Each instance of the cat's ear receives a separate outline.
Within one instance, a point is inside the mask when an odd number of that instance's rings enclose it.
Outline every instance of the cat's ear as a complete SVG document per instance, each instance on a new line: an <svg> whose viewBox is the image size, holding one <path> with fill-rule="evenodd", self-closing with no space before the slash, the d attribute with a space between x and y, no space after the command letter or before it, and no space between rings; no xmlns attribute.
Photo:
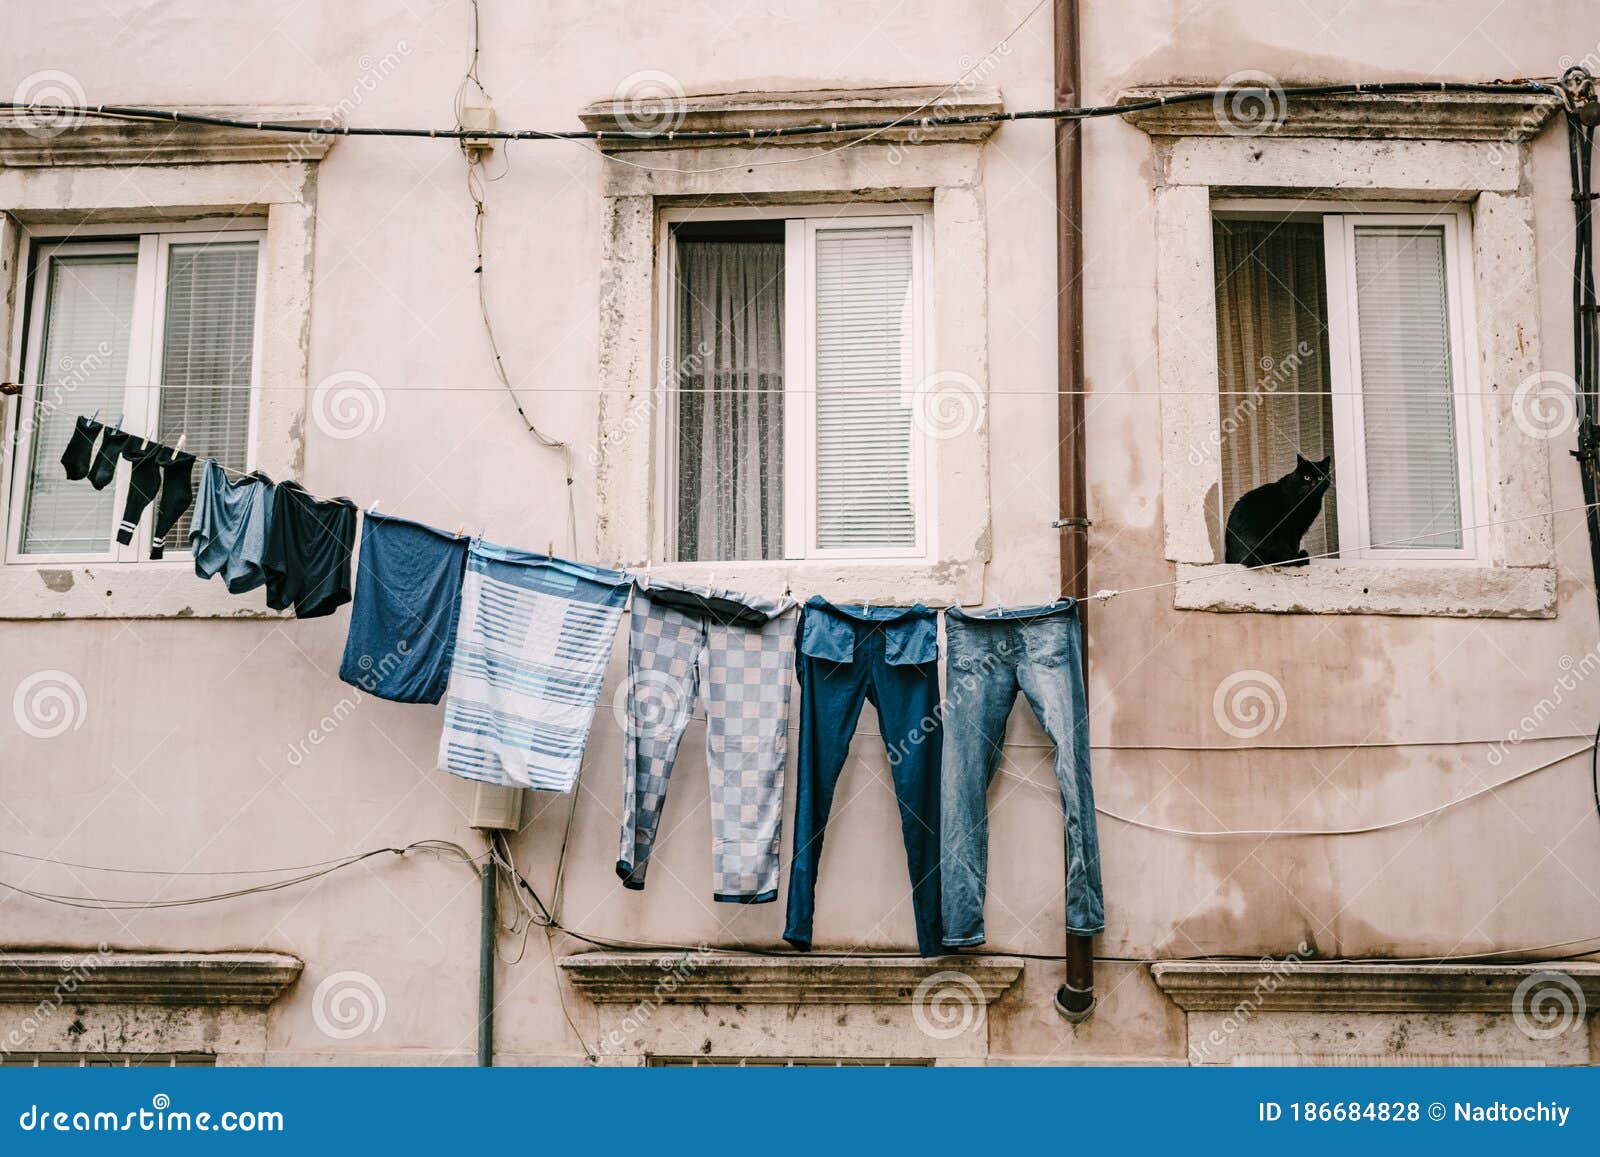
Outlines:
<svg viewBox="0 0 1600 1157"><path fill-rule="evenodd" d="M1324 475L1331 474L1331 454L1319 462L1314 464Z"/></svg>
<svg viewBox="0 0 1600 1157"><path fill-rule="evenodd" d="M1297 461L1296 465L1298 470L1310 469L1314 464L1297 452L1296 457Z"/></svg>

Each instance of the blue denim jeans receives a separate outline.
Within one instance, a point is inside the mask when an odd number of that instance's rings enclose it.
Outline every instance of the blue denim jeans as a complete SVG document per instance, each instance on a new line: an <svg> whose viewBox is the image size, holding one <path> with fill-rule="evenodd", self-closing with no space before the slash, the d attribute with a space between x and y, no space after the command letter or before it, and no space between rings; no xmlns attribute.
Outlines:
<svg viewBox="0 0 1600 1157"><path fill-rule="evenodd" d="M941 828L942 914L947 948L983 944L989 826L986 793L1001 760L1006 724L1019 689L1055 746L1055 767L1064 813L1067 866L1066 919L1068 933L1091 936L1104 930L1104 913L1096 819L1090 768L1086 702L1081 663L1081 636L1076 602L1069 599L1045 606L973 615L953 608L946 613L947 673Z"/></svg>
<svg viewBox="0 0 1600 1157"><path fill-rule="evenodd" d="M825 830L838 781L865 701L873 701L888 753L907 857L919 950L924 957L942 954L939 906L940 742L937 613L925 607L837 607L816 595L805 606L796 671L802 691L796 779L796 809L785 940L802 949L811 947L816 883Z"/></svg>

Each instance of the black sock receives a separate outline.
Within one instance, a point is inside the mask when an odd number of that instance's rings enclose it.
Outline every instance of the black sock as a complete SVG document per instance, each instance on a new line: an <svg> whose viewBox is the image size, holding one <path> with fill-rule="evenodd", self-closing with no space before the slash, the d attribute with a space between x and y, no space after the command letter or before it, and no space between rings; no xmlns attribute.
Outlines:
<svg viewBox="0 0 1600 1157"><path fill-rule="evenodd" d="M163 447L163 453L157 456L163 476L153 529L153 537L150 558L157 559L163 558L167 535L191 505L193 498L192 471L196 460L195 455L176 451L167 451Z"/></svg>
<svg viewBox="0 0 1600 1157"><path fill-rule="evenodd" d="M99 450L95 457L88 473L88 478L92 486L99 491L114 479L118 459L131 436L121 430L106 428Z"/></svg>
<svg viewBox="0 0 1600 1157"><path fill-rule="evenodd" d="M120 544L129 544L146 507L156 498L161 483L161 472L158 456L164 448L158 443L140 440L137 445L131 438L122 449L122 456L132 463L129 485L122 518L116 537Z"/></svg>
<svg viewBox="0 0 1600 1157"><path fill-rule="evenodd" d="M61 459L68 480L79 480L87 477L91 464L94 444L103 427L91 417L79 416Z"/></svg>

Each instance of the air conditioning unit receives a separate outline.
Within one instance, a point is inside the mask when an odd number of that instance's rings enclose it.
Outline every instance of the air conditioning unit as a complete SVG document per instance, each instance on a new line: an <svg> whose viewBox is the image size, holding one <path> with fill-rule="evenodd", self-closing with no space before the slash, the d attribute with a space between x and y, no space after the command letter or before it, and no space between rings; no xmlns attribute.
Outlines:
<svg viewBox="0 0 1600 1157"><path fill-rule="evenodd" d="M475 787L470 824L476 830L491 830L516 831L520 825L522 807L523 789L515 787L477 783Z"/></svg>

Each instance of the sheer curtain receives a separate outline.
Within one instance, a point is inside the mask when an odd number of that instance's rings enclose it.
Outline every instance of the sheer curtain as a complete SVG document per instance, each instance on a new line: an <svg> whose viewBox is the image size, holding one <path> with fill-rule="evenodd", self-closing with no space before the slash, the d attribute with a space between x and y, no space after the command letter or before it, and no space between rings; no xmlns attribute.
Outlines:
<svg viewBox="0 0 1600 1157"><path fill-rule="evenodd" d="M1326 336L1327 310L1323 231L1321 222L1216 220L1214 227L1222 477L1219 533L1239 496L1294 469L1296 451L1315 462L1332 455L1334 442ZM1324 554L1338 549L1336 502L1332 490L1324 496L1322 513L1302 541L1308 555Z"/></svg>
<svg viewBox="0 0 1600 1157"><path fill-rule="evenodd" d="M730 560L783 558L783 389L784 245L779 241L679 240L677 244L678 291L677 376L678 394L677 451L678 558L685 560Z"/></svg>

